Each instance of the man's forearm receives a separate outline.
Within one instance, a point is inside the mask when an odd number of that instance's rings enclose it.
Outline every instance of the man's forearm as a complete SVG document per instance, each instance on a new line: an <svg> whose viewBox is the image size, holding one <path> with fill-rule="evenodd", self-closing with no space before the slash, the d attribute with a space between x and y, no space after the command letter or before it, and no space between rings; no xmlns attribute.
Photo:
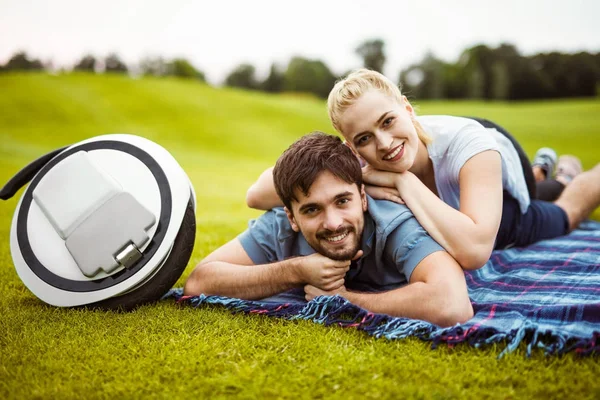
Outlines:
<svg viewBox="0 0 600 400"><path fill-rule="evenodd" d="M354 292L347 290L340 294L354 304L372 312L428 321L441 326L448 326L464 322L472 317L473 313L472 307L467 295L457 296L441 291L439 286L432 285L421 282L417 282L401 288L385 292L374 293Z"/></svg>
<svg viewBox="0 0 600 400"><path fill-rule="evenodd" d="M297 259L289 259L277 263L247 266L243 265L237 265L219 261L214 261L198 265L186 282L184 290L185 295L197 295L201 293L209 295L220 295L251 300L265 298L302 285L296 269Z"/></svg>

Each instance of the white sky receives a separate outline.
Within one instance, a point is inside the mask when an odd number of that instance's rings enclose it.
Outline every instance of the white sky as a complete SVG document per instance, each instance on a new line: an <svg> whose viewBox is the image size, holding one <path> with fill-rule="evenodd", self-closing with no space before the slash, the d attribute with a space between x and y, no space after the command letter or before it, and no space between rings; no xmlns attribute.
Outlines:
<svg viewBox="0 0 600 400"><path fill-rule="evenodd" d="M400 70L419 61L428 50L446 61L455 61L462 50L479 43L495 46L503 42L513 43L523 55L555 50L567 52L584 51L600 52L600 0L594 0L415 0L409 1L357 0L295 0L291 1L259 0L236 1L232 0L195 1L115 0L92 1L80 0L0 0L0 63L5 63L15 51L22 50L43 61L52 59L56 65L70 67L87 52L100 57L114 51L127 63L137 63L143 56L185 57L205 73L211 83L220 83L233 68L243 62L252 63L263 76L272 62L278 62L283 68L294 54L323 60L336 74L362 65L354 50L365 39L380 38L385 41L388 60L384 72L395 80Z"/></svg>

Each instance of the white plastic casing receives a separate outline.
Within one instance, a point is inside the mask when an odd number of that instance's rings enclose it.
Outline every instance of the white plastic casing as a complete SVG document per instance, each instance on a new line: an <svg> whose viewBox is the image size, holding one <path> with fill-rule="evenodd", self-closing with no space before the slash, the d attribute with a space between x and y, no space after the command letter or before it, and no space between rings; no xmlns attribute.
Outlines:
<svg viewBox="0 0 600 400"><path fill-rule="evenodd" d="M17 219L23 200L23 196L17 205L11 227L11 251L16 270L23 283L40 299L55 306L75 306L93 303L123 294L137 287L157 272L168 255L181 226L187 205L194 192L188 176L169 152L159 145L142 137L125 134L114 134L95 137L70 146L66 151L82 144L108 140L128 143L148 153L158 164L165 174L170 188L172 201L170 220L164 238L153 257L136 273L127 279L108 288L85 292L70 291L54 287L40 278L29 268L22 255L17 236ZM153 175L146 165L134 156L118 150L105 149L87 151L90 160L101 170L105 172L124 190L132 194L141 204L155 215L158 220L162 207L158 184ZM91 278L84 276L64 245L64 240L47 217L36 201L32 201L28 213L27 233L31 247L35 255L46 268L56 275L71 280L95 280L103 277L103 272ZM147 232L151 239L155 235L157 223ZM63 224L62 229L70 230L70 225ZM43 177L38 187L45 181Z"/></svg>

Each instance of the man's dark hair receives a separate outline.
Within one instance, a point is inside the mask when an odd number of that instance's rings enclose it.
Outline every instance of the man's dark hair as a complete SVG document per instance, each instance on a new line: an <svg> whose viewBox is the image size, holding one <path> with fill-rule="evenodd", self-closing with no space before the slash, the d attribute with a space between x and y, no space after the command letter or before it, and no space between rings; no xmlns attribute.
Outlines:
<svg viewBox="0 0 600 400"><path fill-rule="evenodd" d="M310 188L320 173L324 171L328 171L338 178L348 183L355 183L360 190L362 183L362 173L359 161L348 146L343 143L339 137L319 132L312 132L293 143L278 159L274 168L273 173L275 188L278 195L290 212L292 211L291 204L292 200L298 201L294 193L298 188L306 197Z"/></svg>

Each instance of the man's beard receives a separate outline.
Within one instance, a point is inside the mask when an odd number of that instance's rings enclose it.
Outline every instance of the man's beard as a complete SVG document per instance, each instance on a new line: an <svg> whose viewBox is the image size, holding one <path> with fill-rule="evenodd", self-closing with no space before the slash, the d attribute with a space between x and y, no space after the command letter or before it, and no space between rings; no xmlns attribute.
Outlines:
<svg viewBox="0 0 600 400"><path fill-rule="evenodd" d="M333 231L328 230L317 233L316 237L317 241L315 248L317 252L333 260L341 261L352 260L361 247L361 241L362 233L357 235L354 227L346 227ZM347 244L342 248L334 250L322 246L322 241L327 241L326 237L331 237L345 233L351 235L355 239L354 243Z"/></svg>

